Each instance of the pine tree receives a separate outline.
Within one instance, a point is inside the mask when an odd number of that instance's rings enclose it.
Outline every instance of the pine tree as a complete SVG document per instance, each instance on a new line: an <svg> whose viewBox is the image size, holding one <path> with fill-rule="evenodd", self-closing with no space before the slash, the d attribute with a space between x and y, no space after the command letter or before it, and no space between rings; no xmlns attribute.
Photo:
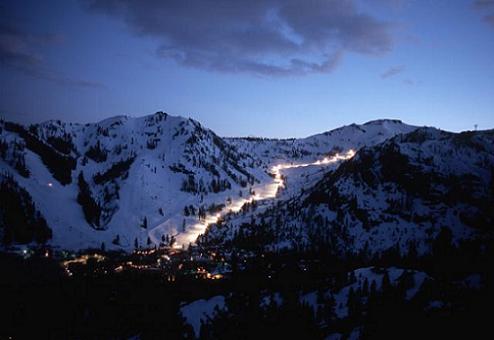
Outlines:
<svg viewBox="0 0 494 340"><path fill-rule="evenodd" d="M384 293L388 292L391 287L391 284L389 276L388 271L386 270L383 276L382 284L382 288L381 286L383 293Z"/></svg>
<svg viewBox="0 0 494 340"><path fill-rule="evenodd" d="M94 199L91 194L91 191L88 184L85 179L83 174L81 170L78 177L78 182L79 192L77 198L77 202L81 205L86 221L91 225L97 228L100 224L101 209L98 203Z"/></svg>
<svg viewBox="0 0 494 340"><path fill-rule="evenodd" d="M147 229L148 225L147 217L144 217L144 219L141 225L142 228Z"/></svg>
<svg viewBox="0 0 494 340"><path fill-rule="evenodd" d="M376 281L374 280L373 279L370 286L370 290L369 295L371 297L375 297L376 293L377 295Z"/></svg>
<svg viewBox="0 0 494 340"><path fill-rule="evenodd" d="M364 280L362 287L362 291L363 295L367 296L369 293L369 286L367 276Z"/></svg>

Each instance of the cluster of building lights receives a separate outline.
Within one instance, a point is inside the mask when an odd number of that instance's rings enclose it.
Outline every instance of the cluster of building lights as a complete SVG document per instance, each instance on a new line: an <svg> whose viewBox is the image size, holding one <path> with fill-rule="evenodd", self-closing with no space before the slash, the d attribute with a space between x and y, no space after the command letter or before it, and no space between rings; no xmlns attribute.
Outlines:
<svg viewBox="0 0 494 340"><path fill-rule="evenodd" d="M73 274L69 269L70 264L73 264L78 263L84 265L86 265L89 259L95 259L97 263L98 262L105 260L105 256L98 254L94 253L96 254L84 254L77 258L61 262L68 276L72 276Z"/></svg>
<svg viewBox="0 0 494 340"><path fill-rule="evenodd" d="M218 273L214 273L208 272L205 268L201 267L199 267L196 269L196 273L200 275L204 278L212 280L218 280L223 278L224 277L223 274Z"/></svg>

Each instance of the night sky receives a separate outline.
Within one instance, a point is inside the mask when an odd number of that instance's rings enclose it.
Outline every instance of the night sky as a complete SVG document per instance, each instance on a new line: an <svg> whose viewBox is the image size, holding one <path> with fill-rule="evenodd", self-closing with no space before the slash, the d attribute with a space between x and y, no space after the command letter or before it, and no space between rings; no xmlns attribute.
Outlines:
<svg viewBox="0 0 494 340"><path fill-rule="evenodd" d="M303 137L355 122L360 123L377 118L395 118L411 124L433 126L452 131L473 129L476 123L479 129L494 128L494 0L419 0L415 1L395 0L299 0L227 0L177 1L91 0L0 1L0 113L5 119L28 123L54 119L76 122L91 122L118 115L140 116L162 110L171 114L192 117L223 136Z"/></svg>

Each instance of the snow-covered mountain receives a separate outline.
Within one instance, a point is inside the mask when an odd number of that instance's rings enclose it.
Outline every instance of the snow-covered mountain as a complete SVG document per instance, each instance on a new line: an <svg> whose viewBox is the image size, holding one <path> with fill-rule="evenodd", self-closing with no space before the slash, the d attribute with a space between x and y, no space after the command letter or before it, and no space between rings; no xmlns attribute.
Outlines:
<svg viewBox="0 0 494 340"><path fill-rule="evenodd" d="M417 127L405 124L398 120L381 119L372 121L359 125L353 124L304 138L296 139L271 139L250 137L246 138L228 138L227 141L234 145L238 150L251 155L257 160L256 164L270 173L273 166L280 164L294 165L294 167L283 171L284 179L284 189L277 198L283 199L292 196L297 195L300 191L310 187L322 178L322 176L330 170L334 170L340 163L300 167L297 165L313 163L339 153L343 154L351 150L357 150L365 146L371 146L381 143L394 136L414 131Z"/></svg>
<svg viewBox="0 0 494 340"><path fill-rule="evenodd" d="M398 120L388 120L384 119L371 121L361 125L353 124L315 135L299 139L275 139L248 137L246 138L227 138L227 141L236 147L240 151L247 154L254 155L261 161L266 164L275 164L281 162L297 162L314 161L335 153L350 149L358 149L364 146L368 146L378 144L395 135L413 131L417 127L405 124Z"/></svg>
<svg viewBox="0 0 494 340"><path fill-rule="evenodd" d="M493 235L494 213L494 131L451 133L431 128L419 128L407 134L402 134L375 145L361 148L353 158L326 172L318 181L305 181L306 185L294 195L287 195L275 205L259 207L243 213L227 216L221 225L212 225L202 241L212 244L223 244L243 248L289 248L294 249L323 248L341 256L358 256L371 258L379 254L394 253L403 256L410 254L422 255L430 253L440 240L460 247L466 241L491 242Z"/></svg>
<svg viewBox="0 0 494 340"><path fill-rule="evenodd" d="M222 138L196 121L159 112L149 116L138 118L119 116L91 124L78 124L50 121L28 127L4 121L0 122L0 165L3 181L14 182L18 192L23 190L29 195L17 205L19 209L28 204L34 207L32 214L45 219L52 232L51 244L62 248L77 249L89 247L99 247L104 243L105 247L130 250L136 246L159 244L183 233L200 220L226 206L241 195L245 198L253 194L252 188L261 188L272 184L271 167L282 162L289 163L314 162L324 157L352 149L375 146L397 135L411 132L417 128L395 120L379 120L360 125L354 124L302 139L279 140L251 138ZM328 166L306 167L286 171L285 189L276 200L270 200L269 205L296 196L322 179L327 172L337 168L339 163ZM13 242L35 238L27 236L20 238L10 235Z"/></svg>
<svg viewBox="0 0 494 340"><path fill-rule="evenodd" d="M189 206L191 215L198 215L200 207L207 208L210 202L223 202L226 197L268 177L264 172L255 169L252 157L240 152L194 120L171 116L161 112L142 118L116 117L93 124L80 125L53 121L27 127L7 122L0 123L1 166L2 174L11 176L17 184L29 193L36 207L53 230L52 244L67 248L99 247L103 241L108 246L133 249L136 238L139 245L146 245L150 228L164 221L170 220L164 233L175 234L182 228L185 206Z"/></svg>

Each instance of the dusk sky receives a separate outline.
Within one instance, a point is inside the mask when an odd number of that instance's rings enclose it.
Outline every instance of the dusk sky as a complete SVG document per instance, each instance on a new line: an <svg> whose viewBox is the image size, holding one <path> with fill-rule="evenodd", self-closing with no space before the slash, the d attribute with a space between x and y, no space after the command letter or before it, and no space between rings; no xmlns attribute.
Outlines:
<svg viewBox="0 0 494 340"><path fill-rule="evenodd" d="M117 115L141 116L162 110L174 115L191 117L223 136L303 137L355 122L360 123L379 118L396 118L410 124L433 126L452 131L473 129L476 123L479 129L494 129L494 0L360 0L320 1L270 0L230 1L226 0L176 1L88 0L0 1L0 115L6 119L27 123L56 119L74 122L91 122Z"/></svg>

